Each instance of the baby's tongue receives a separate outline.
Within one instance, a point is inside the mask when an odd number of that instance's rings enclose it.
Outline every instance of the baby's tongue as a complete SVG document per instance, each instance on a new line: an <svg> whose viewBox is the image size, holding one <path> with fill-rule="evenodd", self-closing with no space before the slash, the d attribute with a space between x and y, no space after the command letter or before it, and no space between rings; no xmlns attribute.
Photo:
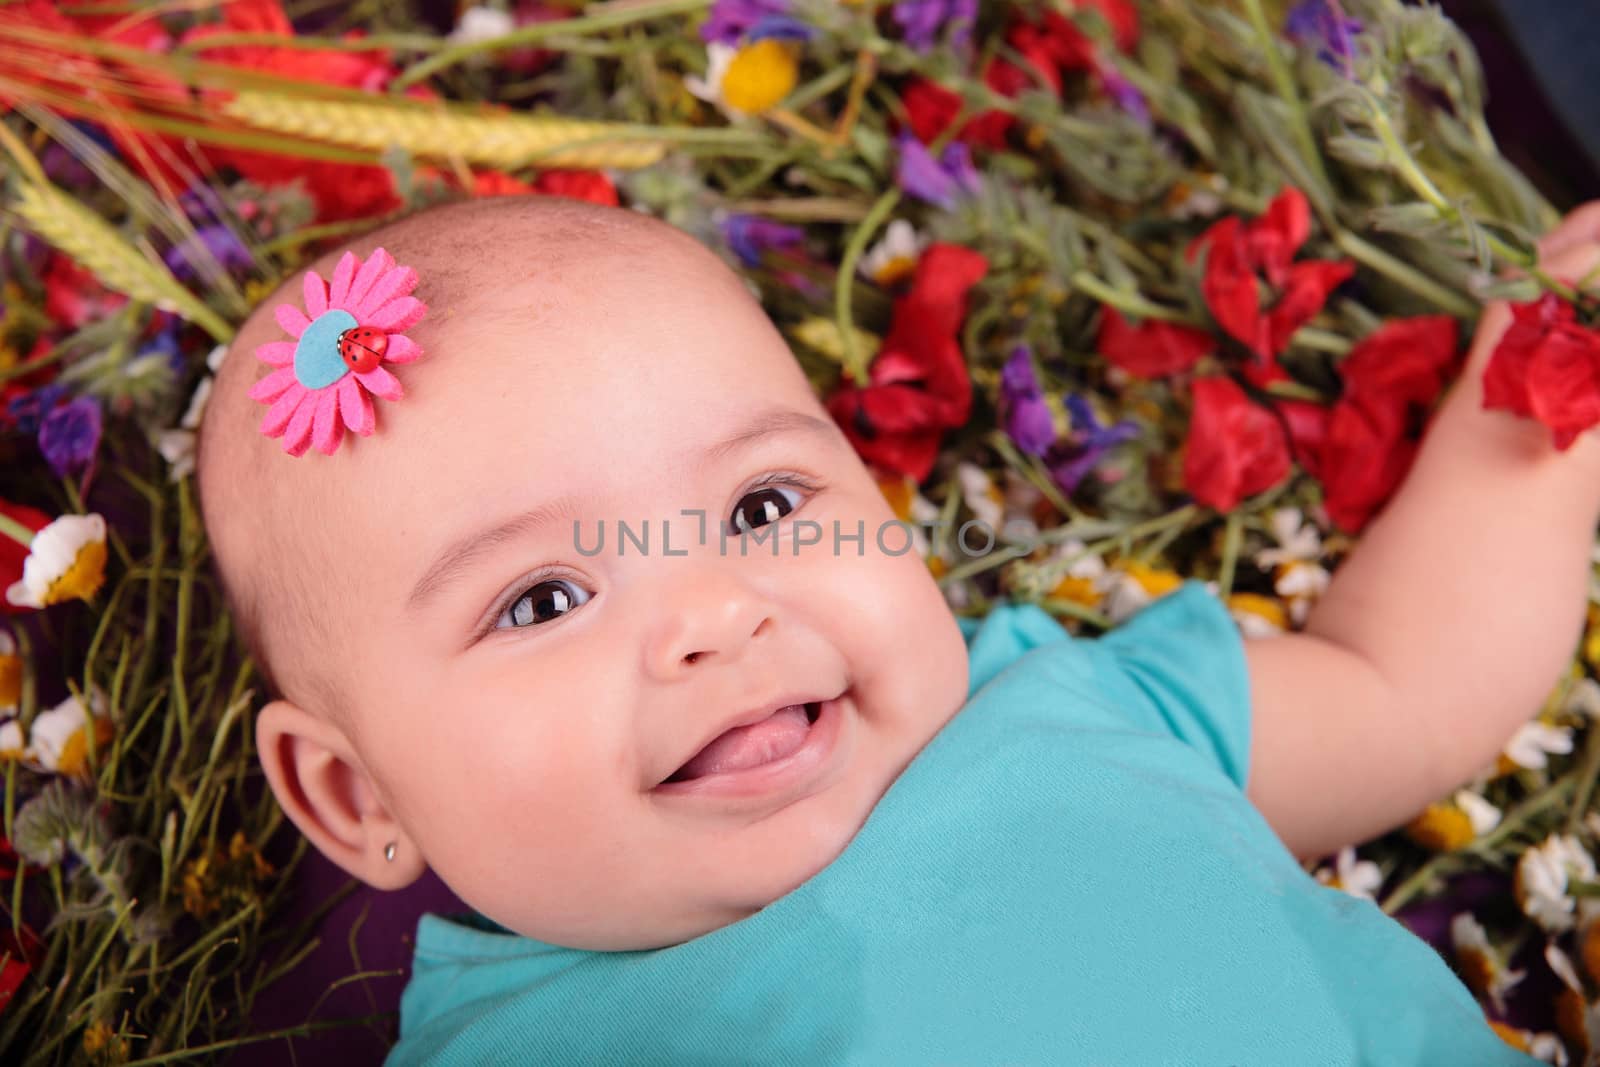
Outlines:
<svg viewBox="0 0 1600 1067"><path fill-rule="evenodd" d="M674 775L672 780L685 780L713 774L741 770L785 757L802 746L810 726L804 705L790 705L779 710L766 720L729 730L716 738Z"/></svg>

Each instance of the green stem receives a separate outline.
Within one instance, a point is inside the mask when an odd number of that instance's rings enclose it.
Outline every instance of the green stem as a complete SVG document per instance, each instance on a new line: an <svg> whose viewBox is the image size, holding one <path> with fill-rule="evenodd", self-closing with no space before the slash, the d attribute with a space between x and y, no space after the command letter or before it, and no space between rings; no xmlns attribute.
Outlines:
<svg viewBox="0 0 1600 1067"><path fill-rule="evenodd" d="M1218 597L1225 602L1232 591L1238 556L1242 545L1243 527L1243 514L1235 510L1228 515L1225 527L1221 566L1218 578Z"/></svg>
<svg viewBox="0 0 1600 1067"><path fill-rule="evenodd" d="M0 512L0 534L25 547L30 547L35 537L34 532L19 522Z"/></svg>
<svg viewBox="0 0 1600 1067"><path fill-rule="evenodd" d="M1242 0L1245 11L1260 41L1260 46L1279 96L1289 108L1293 119L1293 133L1303 156L1325 189L1331 186L1302 100L1292 72L1284 61L1280 47L1280 40L1268 23L1260 0Z"/></svg>
<svg viewBox="0 0 1600 1067"><path fill-rule="evenodd" d="M1367 242L1350 231L1341 229L1333 234L1335 243L1342 251L1362 264L1437 306L1441 311L1463 318L1474 318L1480 310L1475 303L1432 279L1378 247Z"/></svg>
<svg viewBox="0 0 1600 1067"><path fill-rule="evenodd" d="M532 24L492 39L463 43L448 47L408 68L390 83L389 91L397 92L442 70L455 65L472 56L525 45L562 35L580 34L624 26L658 17L695 12L708 7L712 0L656 0L609 9L597 14L571 19Z"/></svg>
<svg viewBox="0 0 1600 1067"><path fill-rule="evenodd" d="M1122 312L1141 318L1152 318L1197 327L1204 327L1204 322L1181 311L1164 307L1147 301L1137 293L1129 293L1114 288L1082 269L1070 275L1069 282L1074 288Z"/></svg>
<svg viewBox="0 0 1600 1067"><path fill-rule="evenodd" d="M448 46L446 39L414 34L382 34L349 39L320 36L287 36L276 34L240 32L210 35L176 46L172 52L176 54L195 53L226 46L269 46L273 48L342 52L389 50L436 52Z"/></svg>
<svg viewBox="0 0 1600 1067"><path fill-rule="evenodd" d="M1592 797L1597 778L1600 774L1600 729L1592 722L1587 731L1581 764L1575 774L1577 785L1573 803L1569 811L1565 827L1565 833L1575 834L1579 829Z"/></svg>
<svg viewBox="0 0 1600 1067"><path fill-rule="evenodd" d="M1482 852L1490 848L1562 798L1563 794L1575 783L1570 774L1531 796L1503 817L1499 825L1470 846L1474 852ZM1460 858L1460 853L1441 853L1434 856L1395 889L1382 903L1381 910L1392 915L1425 890L1429 882L1444 868Z"/></svg>
<svg viewBox="0 0 1600 1067"><path fill-rule="evenodd" d="M852 281L859 261L873 235L900 201L901 191L896 187L891 187L881 195L854 231L844 252L835 280L835 316L841 339L845 372L859 386L867 382L867 367L855 331L852 312Z"/></svg>

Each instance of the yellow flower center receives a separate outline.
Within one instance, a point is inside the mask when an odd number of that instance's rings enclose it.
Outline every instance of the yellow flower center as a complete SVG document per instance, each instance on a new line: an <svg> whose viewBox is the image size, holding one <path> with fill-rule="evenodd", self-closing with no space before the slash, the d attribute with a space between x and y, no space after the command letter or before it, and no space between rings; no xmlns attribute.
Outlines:
<svg viewBox="0 0 1600 1067"><path fill-rule="evenodd" d="M56 768L58 773L66 775L86 776L88 769L88 733L92 724L87 724L70 736L62 747ZM108 717L94 717L92 721L96 751L102 753L114 737L114 726Z"/></svg>
<svg viewBox="0 0 1600 1067"><path fill-rule="evenodd" d="M879 284L887 287L914 273L917 261L914 256L895 256L883 264L874 274L874 280Z"/></svg>
<svg viewBox="0 0 1600 1067"><path fill-rule="evenodd" d="M1591 979L1600 981L1600 922L1594 922L1587 925L1583 930L1579 944L1579 955L1585 970Z"/></svg>
<svg viewBox="0 0 1600 1067"><path fill-rule="evenodd" d="M16 707L20 698L22 676L22 662L20 656L9 654L0 654L0 708Z"/></svg>
<svg viewBox="0 0 1600 1067"><path fill-rule="evenodd" d="M1487 1020L1490 1027L1502 1040L1512 1047L1520 1051L1529 1052L1530 1047L1524 1036L1523 1032L1504 1023L1493 1020Z"/></svg>
<svg viewBox="0 0 1600 1067"><path fill-rule="evenodd" d="M1586 1006L1583 997L1569 987L1563 985L1557 994L1555 1004L1555 1022L1557 1030L1586 1057L1589 1049L1589 1044L1585 1020L1586 1014Z"/></svg>
<svg viewBox="0 0 1600 1067"><path fill-rule="evenodd" d="M1445 804L1431 804L1423 813L1406 826L1405 831L1412 840L1429 849L1442 852L1454 851L1471 843L1476 836L1469 816L1459 808Z"/></svg>
<svg viewBox="0 0 1600 1067"><path fill-rule="evenodd" d="M1272 598L1250 593L1235 593L1228 597L1228 607L1233 610L1257 616L1282 629L1287 629L1288 623L1287 615L1281 603Z"/></svg>
<svg viewBox="0 0 1600 1067"><path fill-rule="evenodd" d="M1049 593L1052 598L1071 601L1090 608L1097 607L1099 600L1093 579L1069 576L1064 578Z"/></svg>
<svg viewBox="0 0 1600 1067"><path fill-rule="evenodd" d="M1482 952L1474 948L1463 948L1456 951L1456 958L1464 981L1477 995L1487 995L1493 984L1496 970L1493 962Z"/></svg>
<svg viewBox="0 0 1600 1067"><path fill-rule="evenodd" d="M798 57L794 48L776 39L767 38L742 48L737 52L725 72L721 87L723 99L729 107L748 114L759 114L772 108L792 91L798 79Z"/></svg>
<svg viewBox="0 0 1600 1067"><path fill-rule="evenodd" d="M80 548L71 566L49 586L43 600L47 606L75 598L89 600L98 592L104 581L104 570L107 559L107 548L104 541L90 541Z"/></svg>
<svg viewBox="0 0 1600 1067"><path fill-rule="evenodd" d="M949 568L945 561L941 558L937 556L932 556L927 559L927 565L932 575L936 579L941 578L948 572Z"/></svg>
<svg viewBox="0 0 1600 1067"><path fill-rule="evenodd" d="M1181 586L1183 581L1181 576L1172 571L1155 569L1134 560L1126 565L1125 572L1131 577L1152 597L1159 597L1175 590Z"/></svg>

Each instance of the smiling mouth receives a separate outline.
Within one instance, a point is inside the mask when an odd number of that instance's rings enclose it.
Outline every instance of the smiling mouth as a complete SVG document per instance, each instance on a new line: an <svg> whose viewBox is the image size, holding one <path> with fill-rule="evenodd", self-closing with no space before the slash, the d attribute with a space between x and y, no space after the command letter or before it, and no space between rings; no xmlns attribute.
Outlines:
<svg viewBox="0 0 1600 1067"><path fill-rule="evenodd" d="M811 726L815 724L820 714L820 702L784 706L764 720L724 731L661 784L686 781L711 775L737 772L780 760L792 754L804 745Z"/></svg>

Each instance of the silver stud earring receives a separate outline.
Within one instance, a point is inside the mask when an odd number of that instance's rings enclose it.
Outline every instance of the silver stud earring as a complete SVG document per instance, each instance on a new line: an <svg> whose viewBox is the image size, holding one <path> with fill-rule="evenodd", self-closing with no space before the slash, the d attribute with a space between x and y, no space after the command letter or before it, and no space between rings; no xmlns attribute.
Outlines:
<svg viewBox="0 0 1600 1067"><path fill-rule="evenodd" d="M396 842L389 842L384 849L384 854L386 861L393 862L396 852Z"/></svg>

